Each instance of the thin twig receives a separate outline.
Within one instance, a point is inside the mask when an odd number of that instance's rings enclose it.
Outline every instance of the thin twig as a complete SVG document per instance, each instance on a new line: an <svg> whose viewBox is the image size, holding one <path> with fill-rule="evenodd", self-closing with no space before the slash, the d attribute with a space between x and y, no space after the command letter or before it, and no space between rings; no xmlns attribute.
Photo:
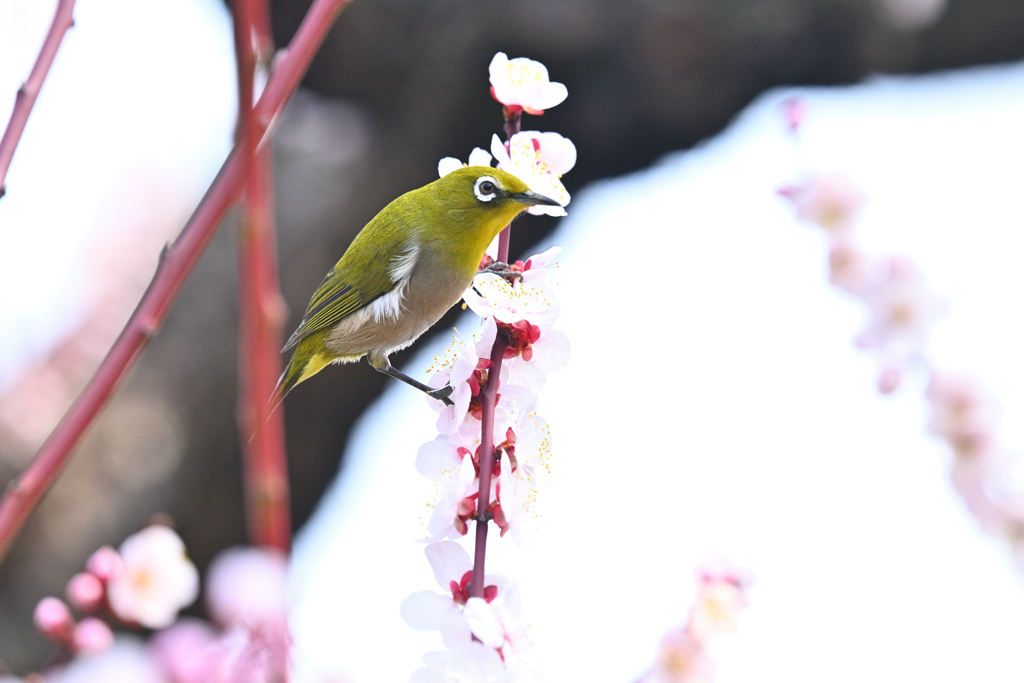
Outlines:
<svg viewBox="0 0 1024 683"><path fill-rule="evenodd" d="M73 12L75 0L59 0L53 21L29 77L18 91L11 117L0 144L0 199L6 192L5 181L6 175L32 109L66 32L74 25Z"/></svg>
<svg viewBox="0 0 1024 683"><path fill-rule="evenodd" d="M248 526L251 541L255 544L287 552L291 542L289 491L282 410L273 410L273 396L280 369L284 304L279 290L273 215L271 169L272 152L269 142L257 151L261 135L254 121L253 96L255 75L261 49L257 42L270 39L268 34L258 37L257 24L269 28L269 9L266 0L235 0L235 34L239 90L239 140L243 147L247 172L246 194L239 234L240 336L239 358L240 366L239 418L244 463Z"/></svg>
<svg viewBox="0 0 1024 683"><path fill-rule="evenodd" d="M224 216L243 188L245 178L242 160L236 147L228 157L210 188L176 241L165 250L153 279L128 323L82 393L23 473L11 483L0 504L0 560L2 560L21 527L65 466L72 450L145 345L160 326L176 296ZM256 107L255 125L263 138L270 123L290 98L339 13L350 0L315 0L292 41L290 49L280 59Z"/></svg>

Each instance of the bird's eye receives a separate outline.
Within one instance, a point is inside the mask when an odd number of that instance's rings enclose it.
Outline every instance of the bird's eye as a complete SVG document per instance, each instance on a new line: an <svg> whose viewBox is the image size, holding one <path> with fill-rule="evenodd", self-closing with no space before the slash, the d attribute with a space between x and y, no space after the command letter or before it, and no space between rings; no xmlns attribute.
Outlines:
<svg viewBox="0 0 1024 683"><path fill-rule="evenodd" d="M477 180L474 188L474 192L478 200L486 202L495 198L498 187L497 183L492 177L484 176Z"/></svg>

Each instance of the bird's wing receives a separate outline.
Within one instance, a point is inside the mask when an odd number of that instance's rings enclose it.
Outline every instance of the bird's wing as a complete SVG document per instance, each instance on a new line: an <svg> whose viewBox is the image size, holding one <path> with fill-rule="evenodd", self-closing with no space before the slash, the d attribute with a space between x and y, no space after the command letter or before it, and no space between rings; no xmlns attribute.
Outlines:
<svg viewBox="0 0 1024 683"><path fill-rule="evenodd" d="M304 338L319 331L330 328L346 317L370 304L407 280L415 263L418 248L404 239L398 239L391 230L377 230L372 246L361 244L360 234L343 257L326 276L311 298L302 321L285 345L283 351L293 348ZM363 262L388 261L389 266L385 268L353 268L350 263L357 260L350 255L361 251L372 259Z"/></svg>

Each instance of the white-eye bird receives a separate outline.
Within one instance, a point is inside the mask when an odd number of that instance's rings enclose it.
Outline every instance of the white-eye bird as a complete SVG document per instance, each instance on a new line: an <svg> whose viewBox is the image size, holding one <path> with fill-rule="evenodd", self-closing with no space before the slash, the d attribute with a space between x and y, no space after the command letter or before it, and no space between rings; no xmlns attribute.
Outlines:
<svg viewBox="0 0 1024 683"><path fill-rule="evenodd" d="M496 168L467 167L452 172L427 185L398 197L377 214L360 232L312 296L301 323L284 346L284 350L296 349L278 384L279 398L331 363L356 362L365 355L374 369L406 382L435 398L446 400L451 388L434 389L392 368L388 355L409 345L455 305L472 282L488 245L511 220L531 205L559 205L554 200L534 192L519 178Z"/></svg>

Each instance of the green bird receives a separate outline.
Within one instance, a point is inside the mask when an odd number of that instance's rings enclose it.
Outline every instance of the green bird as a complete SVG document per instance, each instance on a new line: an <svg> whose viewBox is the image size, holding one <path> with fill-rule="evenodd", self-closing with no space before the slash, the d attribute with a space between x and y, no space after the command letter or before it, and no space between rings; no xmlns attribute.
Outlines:
<svg viewBox="0 0 1024 683"><path fill-rule="evenodd" d="M282 349L295 351L278 384L277 397L282 398L294 387L332 363L356 362L365 355L373 368L446 402L452 388L434 389L392 368L388 355L410 345L459 300L474 278L489 243L512 219L531 205L560 205L556 201L532 191L520 178L491 167L466 167L454 171L425 186L409 192L392 201L362 229L313 294L302 321ZM493 264L490 269L499 270L506 264Z"/></svg>

